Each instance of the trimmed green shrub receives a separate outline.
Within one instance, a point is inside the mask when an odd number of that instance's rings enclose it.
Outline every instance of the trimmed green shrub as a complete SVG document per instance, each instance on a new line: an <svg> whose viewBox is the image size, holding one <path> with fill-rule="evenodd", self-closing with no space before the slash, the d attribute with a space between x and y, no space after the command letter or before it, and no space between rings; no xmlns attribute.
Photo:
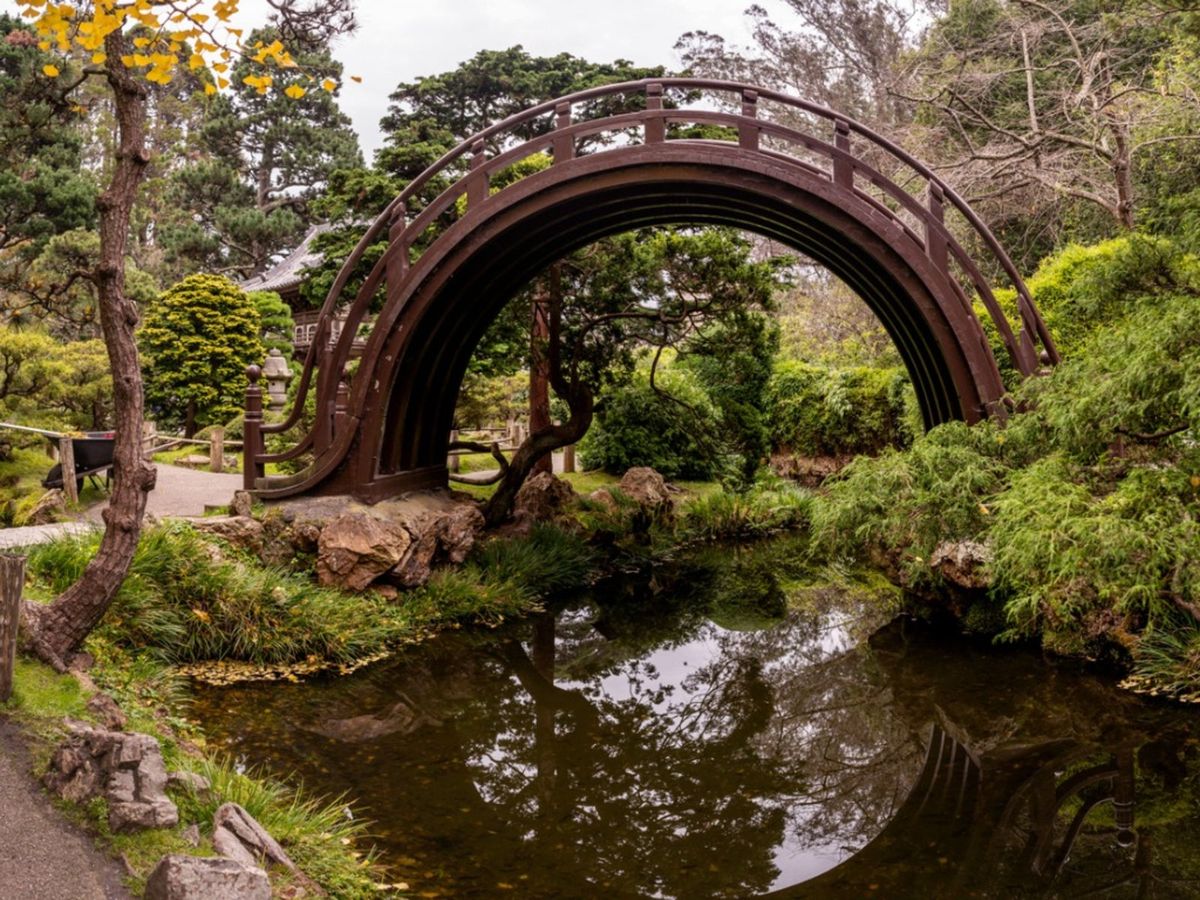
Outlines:
<svg viewBox="0 0 1200 900"><path fill-rule="evenodd" d="M873 454L888 448L908 445L912 436L905 393L911 393L906 373L900 368L875 368L864 366L849 368L828 368L788 359L777 364L767 390L767 409L774 449L806 456Z"/></svg>

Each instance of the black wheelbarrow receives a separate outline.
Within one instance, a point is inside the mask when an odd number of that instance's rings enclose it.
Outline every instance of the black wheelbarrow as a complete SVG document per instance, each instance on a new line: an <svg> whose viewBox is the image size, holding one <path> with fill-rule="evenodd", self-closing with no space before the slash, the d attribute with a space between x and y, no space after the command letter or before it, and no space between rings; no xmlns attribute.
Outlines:
<svg viewBox="0 0 1200 900"><path fill-rule="evenodd" d="M114 440L114 432L90 432L81 437L71 438L76 470L76 490L82 490L85 478L90 478L98 485L97 476L103 473L105 477L105 485L107 489L113 460ZM52 466L41 485L46 488L63 488L62 467L61 463L57 463Z"/></svg>

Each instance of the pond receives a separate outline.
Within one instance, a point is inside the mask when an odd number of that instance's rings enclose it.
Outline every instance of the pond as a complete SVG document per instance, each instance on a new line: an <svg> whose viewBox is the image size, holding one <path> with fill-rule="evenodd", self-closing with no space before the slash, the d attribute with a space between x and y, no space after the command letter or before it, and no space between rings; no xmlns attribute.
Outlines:
<svg viewBox="0 0 1200 900"><path fill-rule="evenodd" d="M452 631L357 675L301 683L198 688L193 715L234 760L295 779L325 795L345 794L370 826L392 880L406 883L414 896L558 898L709 897L1200 897L1200 718L1191 710L1147 703L1117 689L1111 679L1047 662L1025 650L998 649L888 614L887 591L854 583L837 572L805 573L787 539L743 548L717 548L647 573L608 580L562 607L494 631Z"/></svg>

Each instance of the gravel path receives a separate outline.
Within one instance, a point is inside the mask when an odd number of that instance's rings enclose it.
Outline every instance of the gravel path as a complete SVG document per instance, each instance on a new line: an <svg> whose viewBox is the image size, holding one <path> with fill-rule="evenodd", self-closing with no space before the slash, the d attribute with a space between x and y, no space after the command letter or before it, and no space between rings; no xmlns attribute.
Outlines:
<svg viewBox="0 0 1200 900"><path fill-rule="evenodd" d="M120 866L93 849L91 841L63 818L51 805L30 774L30 758L16 727L0 716L0 885L0 897L13 900L128 900L131 895L122 887Z"/></svg>
<svg viewBox="0 0 1200 900"><path fill-rule="evenodd" d="M163 464L156 464L157 474L156 488L148 495L146 513L159 518L174 516L199 516L204 514L205 505L225 505L232 500L234 492L243 487L243 477L239 474L216 473ZM84 517L89 521L102 526L101 513L108 503L100 503L87 510Z"/></svg>

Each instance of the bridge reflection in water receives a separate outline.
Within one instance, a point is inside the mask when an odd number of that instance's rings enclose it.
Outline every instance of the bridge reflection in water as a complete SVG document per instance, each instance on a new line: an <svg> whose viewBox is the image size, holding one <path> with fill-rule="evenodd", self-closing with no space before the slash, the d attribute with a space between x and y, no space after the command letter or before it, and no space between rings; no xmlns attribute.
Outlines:
<svg viewBox="0 0 1200 900"><path fill-rule="evenodd" d="M602 585L585 604L485 635L450 635L414 649L392 664L329 682L201 691L195 708L210 734L238 758L300 775L310 787L359 800L395 878L436 896L565 898L700 897L894 898L1125 897L1200 897L1200 758L1195 713L1147 705L1088 675L1047 666L1034 656L973 646L899 621L879 630L851 595L825 588L798 596L775 558L754 570L724 559L735 574L688 572L676 580L659 571L650 585Z"/></svg>

